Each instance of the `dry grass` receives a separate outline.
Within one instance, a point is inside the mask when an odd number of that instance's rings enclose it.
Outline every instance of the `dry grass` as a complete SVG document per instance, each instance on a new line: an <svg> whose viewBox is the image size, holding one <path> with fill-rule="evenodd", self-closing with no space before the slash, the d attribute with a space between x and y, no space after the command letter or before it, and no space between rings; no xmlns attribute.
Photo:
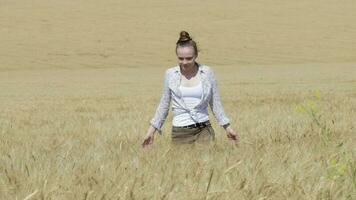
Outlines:
<svg viewBox="0 0 356 200"><path fill-rule="evenodd" d="M12 71L1 77L2 92L1 101L0 196L4 199L24 198L36 191L34 199L185 199L351 199L355 197L355 106L355 72L350 70L353 66L337 66L338 73L334 73L334 66L312 66L272 67L262 68L256 67L236 68L234 74L226 68L216 69L226 110L235 128L241 133L242 141L238 148L229 145L221 128L214 124L217 135L216 145L207 146L193 146L171 147L169 138L170 116L164 128L164 135L156 138L154 147L148 151L143 151L139 146L159 98L161 86L162 76L144 76L148 74L163 74L164 69L158 69L72 70L54 70ZM329 144L324 144L319 134L320 129L307 114L296 112L295 106L303 103L312 96L314 90L320 90L321 100L316 102L323 121L333 131ZM290 72L299 74L285 79L284 74ZM325 75L315 75L321 70L325 71Z"/></svg>
<svg viewBox="0 0 356 200"><path fill-rule="evenodd" d="M353 1L314 0L289 2L285 1L188 1L165 1L161 0L143 1L124 0L99 2L95 0L85 1L15 1L1 0L0 8L0 199L292 199L356 199L356 138L355 134L356 98L356 44L355 5ZM223 131L211 116L217 137L216 143L209 146L194 145L173 147L170 143L170 115L163 129L164 135L156 137L154 147L147 151L141 149L140 144L159 100L165 67L175 64L173 49L177 34L182 29L186 29L196 36L202 50L199 59L215 69L225 109L234 127L241 134L241 143L237 149L228 143ZM298 104L314 110L317 117L298 111ZM315 90L320 92L320 99L314 97Z"/></svg>

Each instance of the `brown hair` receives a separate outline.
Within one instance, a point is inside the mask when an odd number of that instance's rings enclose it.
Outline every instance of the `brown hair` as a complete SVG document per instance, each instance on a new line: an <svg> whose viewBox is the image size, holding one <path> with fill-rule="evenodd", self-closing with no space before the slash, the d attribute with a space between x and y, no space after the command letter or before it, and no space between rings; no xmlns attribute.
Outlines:
<svg viewBox="0 0 356 200"><path fill-rule="evenodd" d="M190 37L189 33L185 31L181 31L180 34L180 36L177 42L176 43L176 49L177 51L178 47L184 47L189 46L193 47L196 57L198 54L198 49L195 41Z"/></svg>

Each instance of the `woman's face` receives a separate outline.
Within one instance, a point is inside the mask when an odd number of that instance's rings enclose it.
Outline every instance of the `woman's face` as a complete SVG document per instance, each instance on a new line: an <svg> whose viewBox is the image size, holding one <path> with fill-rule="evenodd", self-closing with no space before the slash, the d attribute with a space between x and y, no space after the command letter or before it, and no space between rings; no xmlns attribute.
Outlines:
<svg viewBox="0 0 356 200"><path fill-rule="evenodd" d="M193 47L191 46L185 46L181 47L178 47L176 51L177 56L178 60L178 64L182 67L186 68L193 67L195 64L196 57L197 57Z"/></svg>

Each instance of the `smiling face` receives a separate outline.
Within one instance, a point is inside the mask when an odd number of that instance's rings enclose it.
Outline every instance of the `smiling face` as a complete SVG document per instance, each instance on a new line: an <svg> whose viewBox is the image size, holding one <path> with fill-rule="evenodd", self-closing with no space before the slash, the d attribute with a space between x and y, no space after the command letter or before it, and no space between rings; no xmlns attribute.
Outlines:
<svg viewBox="0 0 356 200"><path fill-rule="evenodd" d="M197 57L196 53L193 47L191 46L181 46L177 48L176 52L178 60L178 62L179 66L184 68L186 69L190 69L188 68L194 67L195 63L195 61Z"/></svg>

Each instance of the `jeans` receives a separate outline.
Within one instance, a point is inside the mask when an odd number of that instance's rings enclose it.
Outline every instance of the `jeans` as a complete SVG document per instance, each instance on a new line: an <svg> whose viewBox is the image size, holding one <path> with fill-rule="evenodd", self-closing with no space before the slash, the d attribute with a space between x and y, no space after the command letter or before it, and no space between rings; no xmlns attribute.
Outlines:
<svg viewBox="0 0 356 200"><path fill-rule="evenodd" d="M209 124L203 127L188 128L178 127L173 127L172 130L172 143L179 144L188 144L197 142L198 143L207 143L213 141L215 138L215 133L211 125L212 124Z"/></svg>

